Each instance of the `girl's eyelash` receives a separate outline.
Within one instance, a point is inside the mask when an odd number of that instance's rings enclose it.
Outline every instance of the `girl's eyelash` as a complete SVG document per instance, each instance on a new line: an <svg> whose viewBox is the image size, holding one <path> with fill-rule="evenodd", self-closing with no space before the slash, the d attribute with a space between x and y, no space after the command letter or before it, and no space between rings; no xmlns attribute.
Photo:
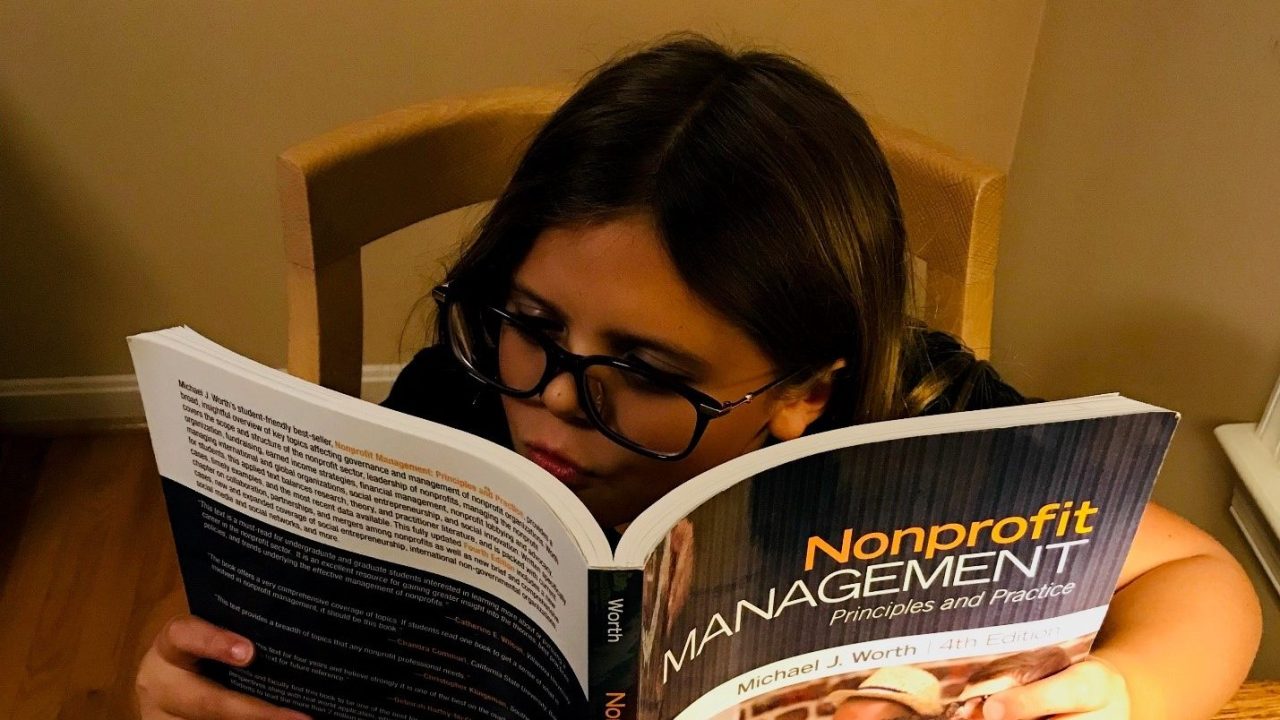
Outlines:
<svg viewBox="0 0 1280 720"><path fill-rule="evenodd" d="M653 373L658 376L669 380L681 383L690 383L692 379L683 373L676 371L658 367L630 353L628 353L621 358L633 365Z"/></svg>
<svg viewBox="0 0 1280 720"><path fill-rule="evenodd" d="M539 308L521 307L517 305L508 305L507 312L524 324L547 335L554 335L564 330L563 323L556 317ZM658 366L641 358L633 352L626 352L619 357L630 364L667 380L684 384L693 383L693 378L683 372Z"/></svg>
<svg viewBox="0 0 1280 720"><path fill-rule="evenodd" d="M553 323L559 323L559 319L555 315L544 309L534 306L523 305L516 303L508 303L505 308L507 312L518 319L532 323L538 324Z"/></svg>

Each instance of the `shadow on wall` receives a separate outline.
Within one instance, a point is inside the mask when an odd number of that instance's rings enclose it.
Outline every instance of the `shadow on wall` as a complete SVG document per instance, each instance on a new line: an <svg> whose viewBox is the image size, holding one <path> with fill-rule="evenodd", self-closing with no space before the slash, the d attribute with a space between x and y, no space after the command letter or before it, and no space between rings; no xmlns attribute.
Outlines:
<svg viewBox="0 0 1280 720"><path fill-rule="evenodd" d="M1212 313L1192 297L1128 296L1105 304L1105 314L1075 311L1055 313L1056 300L1043 302L1038 311L1054 318L1055 332L1040 332L1033 353L1012 348L1000 355L1017 359L1015 363L998 362L998 367L1027 392L1049 398L1118 391L1136 399L1167 407L1183 414L1165 470L1185 471L1181 456L1188 442L1214 443L1212 428L1224 423L1256 420L1260 415L1270 387L1280 370L1280 350L1271 334ZM1157 493L1164 498L1179 493L1195 494L1175 504L1193 519L1206 500L1218 510L1226 505L1229 489L1212 487L1207 483L1192 483L1185 487L1158 486ZM1214 469L1227 468L1225 457L1218 451L1209 455L1221 461Z"/></svg>
<svg viewBox="0 0 1280 720"><path fill-rule="evenodd" d="M1257 328L1209 312L1191 296L1112 297L1097 305L1092 313L1065 307L1070 298L1042 298L1035 312L1048 317L1052 332L1038 332L1033 352L1001 342L999 367L1031 393L1053 398L1116 390L1156 404L1169 403L1172 409L1224 422L1255 418L1265 400L1253 386L1265 376L1273 381L1280 369L1280 353L1272 333L1259 333Z"/></svg>
<svg viewBox="0 0 1280 720"><path fill-rule="evenodd" d="M58 154L66 149L54 146L8 97L0 96L0 256L0 266L5 269L0 309L0 378L47 377L84 374L86 368L101 367L101 358L94 358L89 348L119 344L121 358L127 358L123 333L117 333L111 314L125 303L154 301L156 290L152 275L169 269L149 266L146 258L124 254L136 247L103 204L96 203L72 168L86 164L83 157L73 163Z"/></svg>
<svg viewBox="0 0 1280 720"><path fill-rule="evenodd" d="M1213 311L1212 305L1197 303L1194 295L1111 298L1104 315L1073 310L1054 313L1058 300L1046 299L1037 310L1055 319L1055 332L1040 332L1034 354L1012 348L999 355L1016 359L1017 363L997 363L1012 382L1030 393L1056 398L1114 391L1180 412L1182 417L1154 492L1154 499L1220 539L1257 581L1265 576L1239 530L1226 512L1236 474L1212 432L1219 424L1257 421L1280 368L1280 348L1276 334ZM1269 586L1265 581L1256 583L1261 590ZM1232 293L1248 292L1234 287Z"/></svg>

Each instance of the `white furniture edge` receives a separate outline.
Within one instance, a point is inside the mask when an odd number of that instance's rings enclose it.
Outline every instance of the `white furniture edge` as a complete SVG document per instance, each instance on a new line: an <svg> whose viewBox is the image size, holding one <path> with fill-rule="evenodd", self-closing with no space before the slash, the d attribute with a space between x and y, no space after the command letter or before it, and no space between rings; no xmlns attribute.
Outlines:
<svg viewBox="0 0 1280 720"><path fill-rule="evenodd" d="M1277 593L1280 593L1280 463L1258 436L1253 422L1218 426L1214 432L1240 478L1232 497L1230 512L1262 565Z"/></svg>
<svg viewBox="0 0 1280 720"><path fill-rule="evenodd" d="M73 422L102 422L117 426L136 424L142 426L145 420L135 375L130 374L55 378L33 378L0 380L0 423L8 427ZM363 366L361 398L372 402L379 402L386 397L402 366L393 364Z"/></svg>

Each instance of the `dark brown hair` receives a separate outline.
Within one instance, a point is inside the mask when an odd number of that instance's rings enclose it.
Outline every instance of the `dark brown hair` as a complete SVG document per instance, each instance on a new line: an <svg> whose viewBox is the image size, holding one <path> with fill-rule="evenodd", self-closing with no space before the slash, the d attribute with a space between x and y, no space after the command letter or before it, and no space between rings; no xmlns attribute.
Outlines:
<svg viewBox="0 0 1280 720"><path fill-rule="evenodd" d="M795 372L800 380L845 358L824 416L811 429L817 430L914 414L933 401L953 377L973 372L974 357L961 347L944 371L946 381L913 394L903 384L926 355L920 326L911 324L905 311L908 283L906 240L898 197L886 160L862 117L837 90L796 59L764 51L733 52L701 36L683 35L608 63L593 73L537 133L509 183L479 227L473 241L447 275L452 284L490 302L503 302L514 274L540 232L549 227L601 222L639 211L650 215L681 278L717 311L744 329L784 373Z"/></svg>

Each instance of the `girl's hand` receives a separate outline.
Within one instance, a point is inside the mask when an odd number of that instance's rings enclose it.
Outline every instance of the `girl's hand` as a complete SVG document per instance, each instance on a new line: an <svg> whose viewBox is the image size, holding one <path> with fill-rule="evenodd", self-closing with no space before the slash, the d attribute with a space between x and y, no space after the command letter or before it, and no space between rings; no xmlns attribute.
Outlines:
<svg viewBox="0 0 1280 720"><path fill-rule="evenodd" d="M142 720L309 720L306 715L274 706L261 700L237 693L201 676L196 669L197 660L207 659L242 668L251 662L254 652L252 644L247 639L192 616L179 616L170 621L161 631L140 663L136 683L140 714Z"/></svg>
<svg viewBox="0 0 1280 720"><path fill-rule="evenodd" d="M991 696L982 706L982 716L987 720L1031 720L1037 718L1052 718L1056 720L1130 720L1130 700L1124 677L1108 663L1095 657L1090 657L1042 680L1006 690Z"/></svg>

